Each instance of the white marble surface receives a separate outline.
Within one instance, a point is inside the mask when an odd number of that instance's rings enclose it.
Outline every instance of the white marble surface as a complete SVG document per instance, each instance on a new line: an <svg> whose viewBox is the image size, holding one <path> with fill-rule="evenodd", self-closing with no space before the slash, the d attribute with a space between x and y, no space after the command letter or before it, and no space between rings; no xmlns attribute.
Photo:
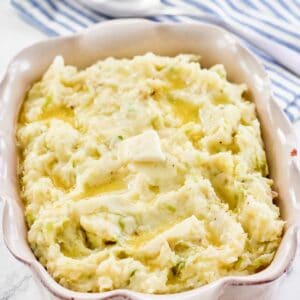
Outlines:
<svg viewBox="0 0 300 300"><path fill-rule="evenodd" d="M43 289L32 276L31 271L21 263L14 259L5 247L2 237L2 229L1 229L0 236L0 300L41 300L50 299L48 292ZM0 78L2 77L9 61L19 50L26 46L46 37L37 30L26 24L19 18L11 7L8 0L0 0L0 35L2 38L0 49ZM300 251L298 251L297 257L292 269L285 277L275 298L266 300L296 300L300 298ZM300 136L300 121L296 128ZM2 204L0 201L0 212L2 215Z"/></svg>

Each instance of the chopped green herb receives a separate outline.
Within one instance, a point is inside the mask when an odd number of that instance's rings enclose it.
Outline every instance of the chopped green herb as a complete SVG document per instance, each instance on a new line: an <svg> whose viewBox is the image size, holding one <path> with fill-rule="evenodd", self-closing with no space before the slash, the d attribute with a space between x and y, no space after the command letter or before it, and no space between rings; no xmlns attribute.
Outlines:
<svg viewBox="0 0 300 300"><path fill-rule="evenodd" d="M119 134L118 139L123 140L124 139L123 136L120 135Z"/></svg>
<svg viewBox="0 0 300 300"><path fill-rule="evenodd" d="M159 186L154 185L150 185L149 188L152 192L157 193L159 193L160 189L159 190Z"/></svg>
<svg viewBox="0 0 300 300"><path fill-rule="evenodd" d="M131 278L133 277L137 270L135 269L134 271L133 269L129 275L129 279L127 281L127 285L131 284L130 283Z"/></svg>
<svg viewBox="0 0 300 300"><path fill-rule="evenodd" d="M45 101L43 105L43 108L46 108L52 101L52 96L48 95L47 94Z"/></svg>
<svg viewBox="0 0 300 300"><path fill-rule="evenodd" d="M27 222L30 227L34 222L35 221L35 217L32 212L28 212L26 215Z"/></svg>
<svg viewBox="0 0 300 300"><path fill-rule="evenodd" d="M47 223L46 225L46 229L49 231L53 230L53 223Z"/></svg>
<svg viewBox="0 0 300 300"><path fill-rule="evenodd" d="M134 112L135 110L134 104L129 104L128 108L128 112Z"/></svg>
<svg viewBox="0 0 300 300"><path fill-rule="evenodd" d="M120 228L123 230L125 229L125 224L122 218L120 218L118 223L119 223Z"/></svg>
<svg viewBox="0 0 300 300"><path fill-rule="evenodd" d="M129 278L130 276L130 278L133 277L137 270L135 268L130 274Z"/></svg>
<svg viewBox="0 0 300 300"><path fill-rule="evenodd" d="M176 208L173 206L169 204L165 204L165 208L169 211L173 213L176 212Z"/></svg>
<svg viewBox="0 0 300 300"><path fill-rule="evenodd" d="M183 268L184 268L185 264L185 262L183 261L178 262L175 266L174 265L171 269L171 271L174 276L178 276Z"/></svg>

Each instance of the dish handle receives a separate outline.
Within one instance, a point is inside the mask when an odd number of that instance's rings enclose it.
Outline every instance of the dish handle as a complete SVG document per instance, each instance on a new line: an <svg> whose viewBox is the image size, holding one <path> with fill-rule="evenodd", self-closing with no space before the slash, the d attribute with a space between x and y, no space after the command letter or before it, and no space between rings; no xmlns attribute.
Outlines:
<svg viewBox="0 0 300 300"><path fill-rule="evenodd" d="M20 238L18 233L20 228L22 228L23 233L22 237L26 235L25 229L22 225L23 217L16 207L14 208L10 207L15 205L11 198L5 194L1 194L0 197L3 204L2 213L2 227L3 239L7 248L12 255L19 260L26 264L30 264L32 254L28 250L28 246L25 238ZM19 250L23 248L23 251Z"/></svg>

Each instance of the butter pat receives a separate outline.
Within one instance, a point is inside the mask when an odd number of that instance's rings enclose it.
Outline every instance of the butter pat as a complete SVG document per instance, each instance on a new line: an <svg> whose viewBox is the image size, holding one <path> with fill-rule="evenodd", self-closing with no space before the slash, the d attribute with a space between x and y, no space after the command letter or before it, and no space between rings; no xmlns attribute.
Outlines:
<svg viewBox="0 0 300 300"><path fill-rule="evenodd" d="M118 144L117 151L118 158L121 160L137 162L161 162L165 161L165 154L161 151L160 139L156 131L152 130L148 130L141 134L127 139L122 142Z"/></svg>

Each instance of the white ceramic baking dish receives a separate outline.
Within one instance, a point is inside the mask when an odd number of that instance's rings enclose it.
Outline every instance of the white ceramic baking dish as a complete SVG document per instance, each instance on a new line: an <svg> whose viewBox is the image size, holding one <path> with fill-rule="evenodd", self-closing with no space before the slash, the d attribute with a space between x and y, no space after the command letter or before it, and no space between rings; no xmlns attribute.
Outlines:
<svg viewBox="0 0 300 300"><path fill-rule="evenodd" d="M144 300L148 299L167 300L183 299L187 300L204 299L254 299L260 295L271 300L278 278L286 272L294 258L297 246L296 235L299 224L300 214L300 175L295 158L291 154L292 149L296 147L296 140L289 122L273 99L268 78L262 66L251 53L238 44L232 35L215 26L204 24L164 24L134 19L130 20L112 21L97 25L77 35L43 41L21 51L12 61L0 86L0 194L5 203L3 215L3 229L6 245L15 257L28 265L46 287L57 297L65 299L123 299ZM272 178L274 179L275 187L279 194L278 204L283 218L286 222L285 233L275 258L269 267L254 275L241 277L237 276L225 277L205 286L182 293L170 295L149 295L126 290L118 290L102 293L80 293L68 290L54 281L34 256L27 242L27 231L23 214L23 208L18 192L18 179L16 175L17 157L15 138L15 125L20 107L26 92L34 81L38 80L45 71L56 55L60 54L64 56L66 63L82 67L87 66L107 56L130 57L150 51L163 55L174 55L180 53L196 53L202 55L202 64L207 67L217 63L224 64L230 80L238 83L244 82L248 85L260 119Z"/></svg>

